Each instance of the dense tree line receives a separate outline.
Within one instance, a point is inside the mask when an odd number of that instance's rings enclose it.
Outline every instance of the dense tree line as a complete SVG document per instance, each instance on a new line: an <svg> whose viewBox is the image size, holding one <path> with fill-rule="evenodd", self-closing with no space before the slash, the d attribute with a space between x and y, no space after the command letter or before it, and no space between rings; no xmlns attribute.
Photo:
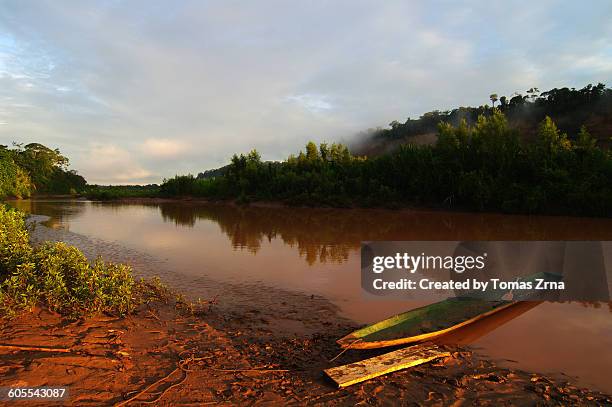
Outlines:
<svg viewBox="0 0 612 407"><path fill-rule="evenodd" d="M14 197L18 198L27 197L35 193L42 194L75 194L84 190L86 186L85 179L72 170L68 170L68 159L61 154L59 150L50 148L38 143L24 145L16 145L12 148L0 144L0 198L9 197Z"/></svg>
<svg viewBox="0 0 612 407"><path fill-rule="evenodd" d="M278 200L297 205L357 206L397 206L420 205L483 211L610 216L612 212L612 156L609 151L598 147L595 140L583 126L571 139L559 130L551 118L547 117L539 124L535 141L525 142L517 130L511 127L502 110L496 109L489 115L481 115L471 127L464 119L457 126L442 121L438 126L436 145L403 145L396 151L370 158L351 155L346 146L308 143L304 151L281 162L263 162L256 151L233 157L223 176L199 180L190 175L165 180L160 189L161 194L167 196L197 196L215 199L237 199L240 203L255 200Z"/></svg>
<svg viewBox="0 0 612 407"><path fill-rule="evenodd" d="M470 125L475 124L479 117L492 115L496 108L505 114L511 127L516 128L524 138L531 139L537 137L538 125L547 116L552 118L562 131L572 136L577 135L584 124L600 145L608 146L612 132L612 90L601 83L595 85L590 84L581 89L563 87L540 92L538 88L531 88L523 94L516 93L508 97L490 94L491 105L486 104L478 107L460 107L450 110L428 112L416 119L408 118L405 122L393 121L388 129L371 129L353 149L355 153L374 155L396 146L398 141L407 140L416 136L436 132L439 124L444 122L458 125L463 119Z"/></svg>
<svg viewBox="0 0 612 407"><path fill-rule="evenodd" d="M159 186L156 184L150 184L146 185L88 185L84 193L87 198L94 200L99 200L103 201L108 200L113 200L125 198L151 198L159 196Z"/></svg>

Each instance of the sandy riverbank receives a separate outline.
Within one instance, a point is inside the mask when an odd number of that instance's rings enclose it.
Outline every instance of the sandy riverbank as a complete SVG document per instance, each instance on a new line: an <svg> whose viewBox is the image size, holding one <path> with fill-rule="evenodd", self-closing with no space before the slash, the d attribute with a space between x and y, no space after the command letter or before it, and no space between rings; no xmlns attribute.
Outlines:
<svg viewBox="0 0 612 407"><path fill-rule="evenodd" d="M493 362L473 357L466 349L451 349L453 356L437 363L400 372L339 391L322 375L322 369L372 356L372 352L349 351L333 362L328 362L341 351L334 341L356 327L352 322L339 316L336 307L325 299L261 286L221 283L204 277L198 278L197 285L184 276L177 277L164 261L111 242L107 242L38 224L31 235L34 241L61 240L77 246L91 258L99 255L106 259L134 264L135 274L142 276L158 275L178 290L191 297L202 297L215 303L195 315L176 310L172 302L151 304L138 310L133 316L123 319L100 317L66 324L59 316L39 310L2 325L0 343L65 348L67 353L23 350L0 349L1 386L70 386L69 404L80 405L116 404L135 396L162 379L132 402L157 400L157 405L194 404L320 404L344 405L392 403L401 400L417 405L484 404L574 404L579 401L588 404L599 405L612 402L609 397L570 385L561 378L548 378L520 371L499 368Z"/></svg>

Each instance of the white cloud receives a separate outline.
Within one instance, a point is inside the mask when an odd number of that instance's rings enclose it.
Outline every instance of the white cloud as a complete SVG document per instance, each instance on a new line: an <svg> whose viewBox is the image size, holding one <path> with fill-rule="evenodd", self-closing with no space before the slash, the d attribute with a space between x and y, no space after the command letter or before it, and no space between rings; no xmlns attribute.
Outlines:
<svg viewBox="0 0 612 407"><path fill-rule="evenodd" d="M333 105L330 103L329 99L326 95L306 94L299 95L293 95L286 97L286 100L292 102L296 103L303 108L313 113L318 113L326 111L333 109Z"/></svg>
<svg viewBox="0 0 612 407"><path fill-rule="evenodd" d="M140 166L136 160L135 156L124 149L112 144L93 144L83 153L82 158L79 162L79 167L82 173L90 184L107 183L150 183L153 175L151 172Z"/></svg>
<svg viewBox="0 0 612 407"><path fill-rule="evenodd" d="M178 140L164 139L151 139L146 139L143 145L143 149L145 153L151 156L158 158L174 158L186 152L188 146L184 143Z"/></svg>

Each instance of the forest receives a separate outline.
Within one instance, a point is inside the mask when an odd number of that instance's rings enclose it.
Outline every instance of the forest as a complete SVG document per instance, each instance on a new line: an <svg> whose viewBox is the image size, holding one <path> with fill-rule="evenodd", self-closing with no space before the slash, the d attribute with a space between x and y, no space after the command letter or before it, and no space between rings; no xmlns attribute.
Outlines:
<svg viewBox="0 0 612 407"><path fill-rule="evenodd" d="M481 115L491 115L495 108L504 113L511 127L517 130L521 138L532 141L537 135L539 123L548 116L553 119L561 131L570 135L579 134L581 126L586 126L594 138L598 140L600 146L609 147L612 130L612 89L606 88L605 84L600 83L596 85L589 84L580 89L563 87L541 92L538 88L533 87L523 93L515 93L508 97L492 93L489 97L490 103L476 107L460 107L444 111L436 110L426 113L415 119L409 118L404 122L392 121L386 129L378 128L365 131L351 147L351 151L357 154L371 156L390 151L407 142L418 142L419 137L436 134L438 124L445 122L457 126L463 120L473 126Z"/></svg>
<svg viewBox="0 0 612 407"><path fill-rule="evenodd" d="M0 144L0 198L26 198L35 194L44 195L59 194L63 195L68 194L74 195L83 192L86 187L86 180L73 170L68 170L69 160L56 149L51 149L41 144L35 143L25 145L15 144L13 148Z"/></svg>
<svg viewBox="0 0 612 407"><path fill-rule="evenodd" d="M548 115L539 123L534 138L527 140L510 124L506 114L496 107L487 114L481 114L471 126L464 118L456 125L443 121L437 124L437 142L431 145L404 144L392 152L371 157L353 155L345 145L308 143L304 150L281 162L264 162L257 151L234 156L222 176L199 178L189 175L167 179L160 187L160 195L169 197L191 196L222 200L233 199L240 203L255 201L280 201L292 205L345 207L392 207L421 206L463 210L595 216L610 216L612 210L612 156L609 150L598 146L597 141L584 126L570 136L560 130Z"/></svg>

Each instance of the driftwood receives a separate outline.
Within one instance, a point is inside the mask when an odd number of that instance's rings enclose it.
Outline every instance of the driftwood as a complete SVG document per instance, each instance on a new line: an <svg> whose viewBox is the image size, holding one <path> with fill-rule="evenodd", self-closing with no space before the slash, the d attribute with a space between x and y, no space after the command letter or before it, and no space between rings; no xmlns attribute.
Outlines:
<svg viewBox="0 0 612 407"><path fill-rule="evenodd" d="M439 358L450 356L450 352L444 350L433 344L423 344L405 348L371 358L358 362L327 369L324 372L341 387L345 387L386 374L426 363Z"/></svg>
<svg viewBox="0 0 612 407"><path fill-rule="evenodd" d="M65 348L39 347L41 346L31 346L4 344L0 344L0 349L14 350L23 351L35 351L48 352L69 353L73 352L69 349Z"/></svg>

